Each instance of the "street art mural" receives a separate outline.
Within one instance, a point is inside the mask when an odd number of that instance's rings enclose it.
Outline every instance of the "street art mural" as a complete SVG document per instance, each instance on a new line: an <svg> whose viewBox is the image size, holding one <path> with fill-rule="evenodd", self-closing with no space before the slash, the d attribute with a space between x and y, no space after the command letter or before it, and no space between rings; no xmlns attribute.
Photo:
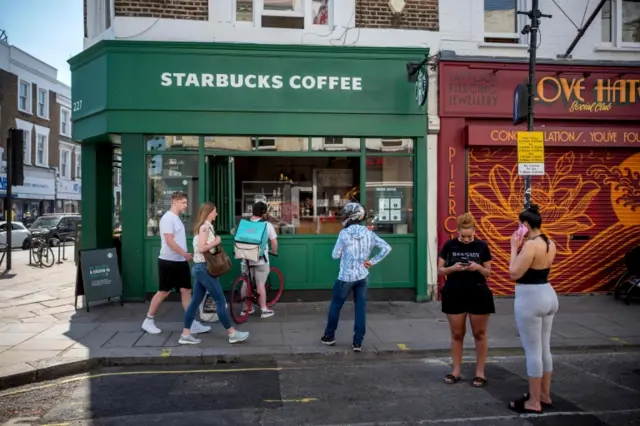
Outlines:
<svg viewBox="0 0 640 426"><path fill-rule="evenodd" d="M598 292L610 290L615 281L625 270L623 259L626 252L640 244L640 151L628 149L568 149L549 148L545 154L545 176L532 178L532 201L540 206L543 219L543 231L557 244L557 256L549 279L558 293ZM510 250L509 240L517 224L517 218L523 206L524 179L517 175L516 147L474 147L469 149L468 190L468 210L476 217L478 236L489 243L493 256L493 274L490 283L495 294L501 295L514 294L514 284L508 274Z"/></svg>

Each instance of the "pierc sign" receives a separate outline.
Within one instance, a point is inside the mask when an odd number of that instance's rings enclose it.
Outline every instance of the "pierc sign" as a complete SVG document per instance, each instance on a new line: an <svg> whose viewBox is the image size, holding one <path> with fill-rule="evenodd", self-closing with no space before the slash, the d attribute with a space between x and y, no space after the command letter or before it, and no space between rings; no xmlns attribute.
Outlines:
<svg viewBox="0 0 640 426"><path fill-rule="evenodd" d="M518 163L518 172L520 176L537 175L544 175L544 133L537 131L535 132L517 132L517 139Z"/></svg>

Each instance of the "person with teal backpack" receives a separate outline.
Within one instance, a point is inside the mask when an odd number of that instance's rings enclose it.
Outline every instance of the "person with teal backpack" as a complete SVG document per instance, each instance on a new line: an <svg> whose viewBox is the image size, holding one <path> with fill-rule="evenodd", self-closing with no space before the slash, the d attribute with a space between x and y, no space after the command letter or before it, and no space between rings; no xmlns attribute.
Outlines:
<svg viewBox="0 0 640 426"><path fill-rule="evenodd" d="M261 311L261 318L267 318L274 315L274 311L268 308L266 302L266 290L265 286L270 270L268 245L270 244L272 253L276 255L278 250L277 235L274 226L266 220L268 207L265 203L260 201L254 204L252 210L252 217L249 219L241 219L234 238L234 258L242 260L242 272L247 273L248 264L253 272L257 290L260 296L259 300ZM253 305L249 314L255 312Z"/></svg>

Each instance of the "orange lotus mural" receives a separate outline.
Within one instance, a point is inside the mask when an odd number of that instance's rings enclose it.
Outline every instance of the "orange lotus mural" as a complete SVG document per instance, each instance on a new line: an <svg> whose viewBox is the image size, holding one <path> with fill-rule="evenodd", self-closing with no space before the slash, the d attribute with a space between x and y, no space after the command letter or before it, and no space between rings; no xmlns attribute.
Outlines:
<svg viewBox="0 0 640 426"><path fill-rule="evenodd" d="M543 231L556 242L558 254L549 279L559 293L610 291L611 284L624 272L623 260L625 252L640 244L640 152L624 149L595 150L585 149L549 149L546 155L545 176L532 178L532 201L540 206L543 219ZM491 285L496 294L513 294L514 283L508 278L509 238L516 228L517 218L523 206L524 180L517 174L516 149L511 147L498 148L471 148L469 160L469 210L476 218L479 237L487 241L494 257Z"/></svg>

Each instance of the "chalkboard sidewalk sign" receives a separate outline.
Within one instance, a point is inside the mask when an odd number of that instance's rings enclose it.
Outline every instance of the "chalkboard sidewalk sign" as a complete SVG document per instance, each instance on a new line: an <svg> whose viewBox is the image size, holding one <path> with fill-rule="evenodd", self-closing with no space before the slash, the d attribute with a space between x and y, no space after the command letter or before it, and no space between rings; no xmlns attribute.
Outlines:
<svg viewBox="0 0 640 426"><path fill-rule="evenodd" d="M77 310L78 296L84 296L84 302L87 312L89 312L89 302L104 299L110 300L116 297L120 299L120 304L123 305L122 292L122 282L119 270L116 247L107 249L98 249L80 250L76 276L75 297L75 306Z"/></svg>

